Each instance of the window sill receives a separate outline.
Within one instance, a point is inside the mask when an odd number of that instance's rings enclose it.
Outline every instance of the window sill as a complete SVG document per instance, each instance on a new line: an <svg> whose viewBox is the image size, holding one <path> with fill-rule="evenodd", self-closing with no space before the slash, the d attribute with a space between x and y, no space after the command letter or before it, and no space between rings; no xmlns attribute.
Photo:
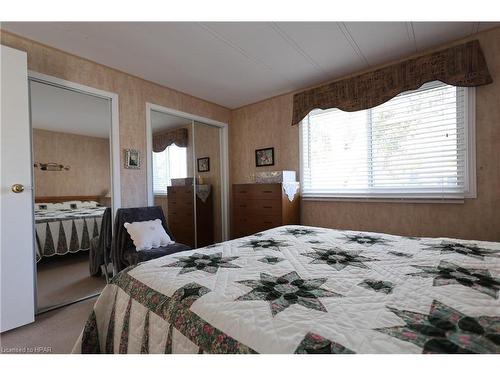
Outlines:
<svg viewBox="0 0 500 375"><path fill-rule="evenodd" d="M410 197L404 198L406 197L349 197L327 196L304 196L300 198L304 201L322 201L345 202L353 202L376 203L400 203L437 204L464 204L466 198L450 198L452 197L444 198L422 197L423 198Z"/></svg>

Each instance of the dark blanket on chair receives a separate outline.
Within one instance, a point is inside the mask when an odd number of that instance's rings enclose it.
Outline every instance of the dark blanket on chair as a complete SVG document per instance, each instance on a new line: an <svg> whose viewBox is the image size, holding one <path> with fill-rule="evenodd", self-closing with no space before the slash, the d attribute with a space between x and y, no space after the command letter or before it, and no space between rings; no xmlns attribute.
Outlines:
<svg viewBox="0 0 500 375"><path fill-rule="evenodd" d="M94 237L90 242L89 259L89 271L91 276L96 276L100 275L101 265L110 263L110 254L112 237L111 224L111 208L108 207L104 212L101 223L100 233L98 237Z"/></svg>
<svg viewBox="0 0 500 375"><path fill-rule="evenodd" d="M166 221L162 208L158 206L152 207L127 208L117 209L114 225L114 235L111 254L113 263L116 271L118 272L129 266L137 263L182 251L191 250L188 246L177 243L160 248L142 251L136 251L134 244L123 223L130 222L128 223L160 219L163 227L171 239L175 242L175 239L168 227Z"/></svg>

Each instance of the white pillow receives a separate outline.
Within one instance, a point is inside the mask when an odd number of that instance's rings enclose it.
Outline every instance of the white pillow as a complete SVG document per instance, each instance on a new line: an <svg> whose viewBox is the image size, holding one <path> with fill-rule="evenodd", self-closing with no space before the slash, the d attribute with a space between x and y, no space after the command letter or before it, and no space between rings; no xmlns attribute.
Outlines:
<svg viewBox="0 0 500 375"><path fill-rule="evenodd" d="M162 221L159 219L154 220L130 223L126 222L124 226L129 234L135 246L137 251L146 250L168 245L174 243L168 235L162 225Z"/></svg>
<svg viewBox="0 0 500 375"><path fill-rule="evenodd" d="M86 201L82 202L76 207L81 208L94 208L98 206L98 202L92 201Z"/></svg>
<svg viewBox="0 0 500 375"><path fill-rule="evenodd" d="M82 201L74 200L72 201L68 201L64 202L67 206L67 207L71 209L72 208L76 209L77 208L81 208Z"/></svg>
<svg viewBox="0 0 500 375"><path fill-rule="evenodd" d="M62 203L53 203L51 207L49 206L48 210L52 211L56 211L59 210L64 209L66 208L64 204Z"/></svg>

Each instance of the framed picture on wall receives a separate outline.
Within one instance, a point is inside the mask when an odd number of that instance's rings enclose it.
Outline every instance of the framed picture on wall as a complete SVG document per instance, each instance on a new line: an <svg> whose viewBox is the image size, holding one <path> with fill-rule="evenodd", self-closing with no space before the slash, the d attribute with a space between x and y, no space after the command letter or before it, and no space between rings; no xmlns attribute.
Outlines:
<svg viewBox="0 0 500 375"><path fill-rule="evenodd" d="M274 164L274 147L269 147L271 148L258 149L255 151L255 155L256 167L271 166L275 165Z"/></svg>
<svg viewBox="0 0 500 375"><path fill-rule="evenodd" d="M140 154L138 150L132 149L125 149L125 168L132 169L140 169Z"/></svg>
<svg viewBox="0 0 500 375"><path fill-rule="evenodd" d="M198 158L197 161L197 168L198 172L209 172L210 170L210 158L208 157L204 157L202 158Z"/></svg>

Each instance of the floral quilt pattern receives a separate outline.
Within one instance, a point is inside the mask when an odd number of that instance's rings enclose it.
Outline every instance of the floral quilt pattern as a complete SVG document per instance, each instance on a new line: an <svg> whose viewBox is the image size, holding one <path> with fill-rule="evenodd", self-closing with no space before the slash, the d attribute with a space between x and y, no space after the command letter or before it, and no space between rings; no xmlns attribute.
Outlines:
<svg viewBox="0 0 500 375"><path fill-rule="evenodd" d="M393 308L389 309L404 321L406 325L379 329L379 331L405 341L411 342L422 348L422 353L435 353L440 354L461 353L465 354L478 353L497 353L500 345L500 317L470 317L434 299L428 314L424 314Z"/></svg>
<svg viewBox="0 0 500 375"><path fill-rule="evenodd" d="M298 304L309 309L313 309L326 312L326 309L319 299L321 297L336 297L341 295L336 293L319 287L326 282L327 278L309 279L302 279L295 271L278 277L268 274L262 273L259 280L243 280L238 282L253 289L250 292L236 299L241 301L252 300L258 300L269 301L271 310L273 316L294 304Z"/></svg>
<svg viewBox="0 0 500 375"><path fill-rule="evenodd" d="M174 254L136 265L120 272L103 291L73 349L75 353L269 353L324 354L380 353L500 353L500 243L442 238L415 238L376 233L298 226L284 226L241 238L181 253Z"/></svg>

